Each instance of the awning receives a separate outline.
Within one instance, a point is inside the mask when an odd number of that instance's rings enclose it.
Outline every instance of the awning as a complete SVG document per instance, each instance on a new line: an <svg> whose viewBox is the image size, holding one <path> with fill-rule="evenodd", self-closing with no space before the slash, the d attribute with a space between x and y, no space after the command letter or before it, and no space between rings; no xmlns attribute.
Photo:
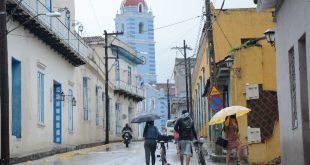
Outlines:
<svg viewBox="0 0 310 165"><path fill-rule="evenodd" d="M123 58L128 61L138 65L139 64L144 64L144 61L136 56L132 54L128 51L123 48L112 44L111 46L112 50L112 54L116 56L117 56L117 52L120 58Z"/></svg>
<svg viewBox="0 0 310 165"><path fill-rule="evenodd" d="M276 0L257 0L257 11L261 12L262 11L273 8L276 6Z"/></svg>

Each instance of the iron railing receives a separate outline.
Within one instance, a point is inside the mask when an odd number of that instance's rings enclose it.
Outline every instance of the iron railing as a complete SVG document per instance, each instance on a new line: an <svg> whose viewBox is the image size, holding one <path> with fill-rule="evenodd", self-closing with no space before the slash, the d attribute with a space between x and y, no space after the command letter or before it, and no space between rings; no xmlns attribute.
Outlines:
<svg viewBox="0 0 310 165"><path fill-rule="evenodd" d="M120 81L115 81L115 84L114 85L116 90L122 90L137 96L144 97L144 93L142 89L135 86L129 84L123 81L119 80Z"/></svg>
<svg viewBox="0 0 310 165"><path fill-rule="evenodd" d="M45 15L43 15L37 16L40 14L45 14L50 12L46 6L39 0L23 0L20 5L21 8L33 18L36 17L35 19L44 27L49 30L60 39L62 43L66 45L74 51L82 60L86 61L87 57L91 50L78 35L74 33L68 28L65 25L59 18L53 17L49 17ZM10 1L17 4L19 3L19 0L8 0Z"/></svg>

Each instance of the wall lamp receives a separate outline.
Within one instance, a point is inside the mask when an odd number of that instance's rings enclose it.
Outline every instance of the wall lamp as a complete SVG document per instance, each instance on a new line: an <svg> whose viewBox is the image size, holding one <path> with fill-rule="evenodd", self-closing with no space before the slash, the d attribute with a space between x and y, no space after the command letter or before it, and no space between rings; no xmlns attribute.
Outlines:
<svg viewBox="0 0 310 165"><path fill-rule="evenodd" d="M230 56L228 56L225 60L226 66L229 68L231 68L232 64L233 66L234 59Z"/></svg>
<svg viewBox="0 0 310 165"><path fill-rule="evenodd" d="M275 31L272 29L271 28L267 29L264 33L264 34L268 43L270 43L272 47L273 46L274 48L275 44Z"/></svg>
<svg viewBox="0 0 310 165"><path fill-rule="evenodd" d="M63 91L61 94L61 101L65 101L65 97L68 96L69 96L73 99L71 100L72 102L72 106L76 106L76 100L74 96L72 95L65 95Z"/></svg>

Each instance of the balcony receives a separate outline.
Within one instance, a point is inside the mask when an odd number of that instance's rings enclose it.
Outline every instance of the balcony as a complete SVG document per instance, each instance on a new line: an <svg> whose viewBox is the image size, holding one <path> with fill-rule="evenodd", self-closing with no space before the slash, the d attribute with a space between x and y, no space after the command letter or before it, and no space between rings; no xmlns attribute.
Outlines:
<svg viewBox="0 0 310 165"><path fill-rule="evenodd" d="M13 21L17 21L21 24L23 24L24 28L28 30L33 34L40 39L54 50L59 53L62 57L74 66L77 67L86 63L86 60L90 50L91 50L78 35L69 30L60 19L48 17L44 15L37 16L40 14L48 13L50 12L46 7L40 0L23 0L18 6L19 0L7 0L7 12L10 14L17 7L15 14L13 16Z"/></svg>
<svg viewBox="0 0 310 165"><path fill-rule="evenodd" d="M133 101L138 102L144 100L144 94L143 90L137 87L130 85L129 86L126 82L120 81L115 81L114 88L114 93L117 94L124 96L126 98L133 99Z"/></svg>

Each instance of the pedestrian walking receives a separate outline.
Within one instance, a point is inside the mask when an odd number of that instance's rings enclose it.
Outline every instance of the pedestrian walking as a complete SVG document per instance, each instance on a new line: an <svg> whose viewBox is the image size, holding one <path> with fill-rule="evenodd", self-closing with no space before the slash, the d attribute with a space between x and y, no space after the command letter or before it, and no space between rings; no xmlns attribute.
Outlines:
<svg viewBox="0 0 310 165"><path fill-rule="evenodd" d="M184 161L184 155L186 158L186 165L189 165L190 159L192 157L193 153L192 146L192 142L194 138L197 140L197 135L196 131L194 127L194 123L189 114L187 110L183 110L181 116L176 122L174 129L178 134L179 132L179 144L178 142L180 158L181 165L183 165Z"/></svg>
<svg viewBox="0 0 310 165"><path fill-rule="evenodd" d="M237 149L237 165L242 165L240 164L241 156L241 145L239 137L239 132L238 123L236 117L236 115L232 115L225 118L224 127L225 128L223 128L226 135L226 139L228 140L226 158L226 164L229 165L230 163L230 156L233 149Z"/></svg>
<svg viewBox="0 0 310 165"><path fill-rule="evenodd" d="M179 147L178 143L179 141L179 133L175 131L174 132L174 137L176 146L177 154L179 154Z"/></svg>
<svg viewBox="0 0 310 165"><path fill-rule="evenodd" d="M155 154L157 143L156 141L159 135L158 127L154 126L154 121L148 121L147 123L146 121L146 126L145 126L143 134L144 140L145 157L146 161L146 165L149 165L150 163L150 156L152 159L152 165L155 165Z"/></svg>

